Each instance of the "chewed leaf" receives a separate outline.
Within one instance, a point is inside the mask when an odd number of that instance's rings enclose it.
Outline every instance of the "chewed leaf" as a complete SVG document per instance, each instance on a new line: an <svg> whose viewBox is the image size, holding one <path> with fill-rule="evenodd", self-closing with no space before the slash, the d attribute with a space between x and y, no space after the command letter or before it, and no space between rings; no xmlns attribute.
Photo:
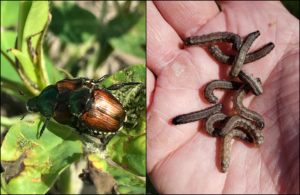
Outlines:
<svg viewBox="0 0 300 195"><path fill-rule="evenodd" d="M110 174L114 177L118 184L118 188L117 189L120 194L146 194L146 181L141 179L137 176L121 168L115 167L108 167L108 170Z"/></svg>
<svg viewBox="0 0 300 195"><path fill-rule="evenodd" d="M1 160L4 165L5 170L3 176L6 182L4 187L9 193L24 194L39 194L46 193L54 183L61 172L71 164L79 159L82 153L81 144L77 135L71 132L71 129L53 122L49 122L44 134L40 139L36 138L43 123L40 119L36 119L33 123L21 122L11 127L4 140L1 150ZM19 168L16 171L11 171L17 167Z"/></svg>

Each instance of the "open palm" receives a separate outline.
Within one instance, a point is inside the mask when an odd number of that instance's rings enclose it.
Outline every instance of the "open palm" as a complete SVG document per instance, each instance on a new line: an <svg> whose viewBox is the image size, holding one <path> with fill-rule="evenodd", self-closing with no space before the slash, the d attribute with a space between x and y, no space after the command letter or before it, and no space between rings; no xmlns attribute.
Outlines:
<svg viewBox="0 0 300 195"><path fill-rule="evenodd" d="M299 21L286 10L280 2L218 2L223 12L220 12L215 2L147 2L147 150L147 170L152 182L159 193L299 193ZM171 123L172 119L178 115L200 110L213 106L204 99L203 89L208 82L214 79L223 79L230 80L228 73L231 67L217 62L209 53L207 47L183 47L183 40L190 36L201 35L221 31L233 32L244 38L250 33L259 30L261 35L256 39L248 52L252 52L272 41L275 45L274 50L260 60L244 65L242 69L262 80L264 93L259 96L255 96L251 93L244 99L243 104L250 109L262 115L265 121L265 127L263 131L265 139L262 148L255 148L253 144L236 139L231 148L229 170L225 173L220 173L220 138L215 138L208 135L203 128L203 120L191 123L176 126ZM231 110L231 98L236 91L215 90L214 93L224 105L222 112L228 114ZM230 43L220 43L219 48L227 54L233 54Z"/></svg>

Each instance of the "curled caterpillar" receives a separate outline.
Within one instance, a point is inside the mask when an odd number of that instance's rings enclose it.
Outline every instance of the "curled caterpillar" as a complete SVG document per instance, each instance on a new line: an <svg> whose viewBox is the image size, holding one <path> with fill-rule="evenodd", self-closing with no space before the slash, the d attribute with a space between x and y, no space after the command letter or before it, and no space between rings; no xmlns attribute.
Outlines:
<svg viewBox="0 0 300 195"><path fill-rule="evenodd" d="M254 121L254 122L259 129L263 129L264 127L264 120L262 116L256 112L250 110L243 106L242 102L244 98L250 91L250 87L246 86L248 85L243 85L237 92L234 97L233 100L233 110L235 110L238 114L239 115L250 120Z"/></svg>
<svg viewBox="0 0 300 195"><path fill-rule="evenodd" d="M262 94L263 92L262 83L260 79L261 78L257 78L255 79L250 75L246 72L242 70L241 70L239 74L238 75L239 79L248 86L254 95L258 96Z"/></svg>
<svg viewBox="0 0 300 195"><path fill-rule="evenodd" d="M218 99L215 95L214 97L213 90L216 89L235 90L237 90L244 84L240 82L239 82L223 80L213 80L206 85L204 89L204 96L207 101L214 104L218 102Z"/></svg>
<svg viewBox="0 0 300 195"><path fill-rule="evenodd" d="M219 136L222 137L226 136L229 133L234 129L237 128L241 128L247 132L254 138L254 142L256 147L261 147L264 141L264 138L261 132L261 130L257 129L255 125L251 122L253 121L248 120L237 115L233 115L235 116L228 117L227 121L223 127L222 127L220 132L218 132Z"/></svg>
<svg viewBox="0 0 300 195"><path fill-rule="evenodd" d="M199 45L204 45L223 42L228 42L233 44L232 47L233 50L238 52L241 47L242 43L242 38L238 35L234 33L226 32L216 32L214 33L206 34L199 36L188 37L184 42L185 47L186 46Z"/></svg>
<svg viewBox="0 0 300 195"><path fill-rule="evenodd" d="M250 63L259 59L265 56L271 52L274 49L275 45L271 42L269 43L263 47L253 52L246 55L245 59L244 64ZM210 54L218 61L224 64L231 65L232 65L235 58L235 56L233 55L228 55L223 53L219 50L217 46L213 45L210 45L208 48Z"/></svg>

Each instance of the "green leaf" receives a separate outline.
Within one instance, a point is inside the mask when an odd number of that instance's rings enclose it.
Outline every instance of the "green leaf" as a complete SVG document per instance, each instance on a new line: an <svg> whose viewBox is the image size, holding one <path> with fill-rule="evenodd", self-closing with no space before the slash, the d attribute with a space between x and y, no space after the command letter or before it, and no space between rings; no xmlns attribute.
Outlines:
<svg viewBox="0 0 300 195"><path fill-rule="evenodd" d="M58 124L50 121L43 135L40 139L36 139L44 122L37 118L33 123L21 122L11 127L5 138L1 148L1 162L5 170L5 171L1 176L2 182L5 178L5 188L9 193L24 194L45 194L53 184L61 172L72 163L78 160L82 153L82 147L77 134L73 133L70 128Z"/></svg>
<svg viewBox="0 0 300 195"><path fill-rule="evenodd" d="M112 90L111 92L122 104L126 112L127 119L126 124L121 132L132 135L138 135L145 132L146 128L146 95L146 89L145 85L134 85L126 86L120 89L116 90ZM127 68L107 78L99 84L103 87L108 87L114 84L119 83L137 82L146 83L146 68L144 63L139 65L134 65Z"/></svg>
<svg viewBox="0 0 300 195"><path fill-rule="evenodd" d="M15 69L13 67L7 59L1 53L1 77L3 77L7 79L15 82L22 83L22 81ZM15 59L14 55L10 52L6 52L7 49L11 49L14 48L15 43L17 35L15 32L11 31L4 31L6 32L1 32L1 50L7 54L10 58L11 60L15 61Z"/></svg>
<svg viewBox="0 0 300 195"><path fill-rule="evenodd" d="M32 45L34 49L38 52L38 57L34 63L31 58L27 41L33 35L42 31L45 27L48 20L48 9L49 9L47 1L33 1L35 2L27 1L21 1L20 4L19 18L18 25L18 41L17 48L23 55L22 59L27 61L24 65L24 61L20 61L19 65L20 65L21 72L24 76L23 80L33 93L37 92L37 88L41 89L45 87L49 83L47 77L44 72L44 62L42 57L42 48L40 48L38 42L42 34L38 34L31 39ZM32 61L32 63L28 63L28 61ZM37 87L33 86L37 83Z"/></svg>
<svg viewBox="0 0 300 195"><path fill-rule="evenodd" d="M9 27L15 24L18 20L19 3L21 3L18 1L1 1L1 26L5 27Z"/></svg>
<svg viewBox="0 0 300 195"><path fill-rule="evenodd" d="M115 136L112 139L109 143L107 149L109 153L112 160L113 160L119 164L124 168L135 174L142 175L140 176L145 176L146 174L146 133L136 136L127 135L122 133L120 133Z"/></svg>
<svg viewBox="0 0 300 195"><path fill-rule="evenodd" d="M20 120L22 117L22 115L17 115L19 116L9 117L1 116L1 126L9 129L10 128L15 124L20 122ZM32 121L36 119L37 117L37 115L32 114L28 114L27 114L25 119L24 117L24 121Z"/></svg>
<svg viewBox="0 0 300 195"><path fill-rule="evenodd" d="M24 2L22 1L20 5L21 6L20 11L19 26L18 33L18 37L22 37L18 42L18 47L20 51L24 52L24 54L28 56L29 59L31 59L29 52L28 46L27 42L29 37L43 30L48 20L48 12L49 8L48 3L47 1L37 1L29 2ZM38 46L38 40L40 39L41 35L41 34L37 35L32 38L32 43L35 49L37 50Z"/></svg>
<svg viewBox="0 0 300 195"><path fill-rule="evenodd" d="M30 10L32 3L31 1L21 1L19 6L20 6L19 12L18 27L18 39L17 46L19 47L15 48L21 50L23 42L23 33L27 17L28 14Z"/></svg>
<svg viewBox="0 0 300 195"><path fill-rule="evenodd" d="M116 179L118 183L118 187L117 190L122 194L146 194L146 182L135 175L120 168L116 167L110 167L109 165L108 170L108 172Z"/></svg>
<svg viewBox="0 0 300 195"><path fill-rule="evenodd" d="M22 65L22 67L23 68L19 67L24 70L23 71L27 78L28 78L32 79L30 80L36 83L37 81L37 77L34 70L32 61L27 56L27 55L20 51L16 49L11 49L10 51L19 61Z"/></svg>
<svg viewBox="0 0 300 195"><path fill-rule="evenodd" d="M58 37L64 42L68 43L70 42L77 43L81 43L85 42L89 39L95 34L97 25L97 21L95 16L90 12L86 10L81 8L77 5L72 2L62 2L57 6L53 6L51 12L53 16L52 21L50 24L49 29Z"/></svg>
<svg viewBox="0 0 300 195"><path fill-rule="evenodd" d="M99 84L99 85L103 87L107 87L114 84L118 83L135 82L139 82L146 83L146 65L144 64L139 64L137 65L133 65L126 68L105 79L104 81Z"/></svg>
<svg viewBox="0 0 300 195"><path fill-rule="evenodd" d="M127 125L123 128L122 132L123 132L128 135L138 135L146 132L146 116L145 109L139 112L137 110L135 111L131 111L132 114L130 115L129 110L127 113L128 117L131 123L133 123L133 121L136 117L137 118L136 121L133 126ZM134 113L138 112L140 115ZM143 108L140 108L140 109L141 110ZM141 107L142 107L143 106L138 106Z"/></svg>

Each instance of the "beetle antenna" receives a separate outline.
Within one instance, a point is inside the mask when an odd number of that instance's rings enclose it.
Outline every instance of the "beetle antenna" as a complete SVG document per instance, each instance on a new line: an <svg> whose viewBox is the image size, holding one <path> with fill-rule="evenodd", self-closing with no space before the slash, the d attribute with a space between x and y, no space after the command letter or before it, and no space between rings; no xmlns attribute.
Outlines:
<svg viewBox="0 0 300 195"><path fill-rule="evenodd" d="M24 114L20 120L23 120L24 118L28 113L28 112Z"/></svg>
<svg viewBox="0 0 300 195"><path fill-rule="evenodd" d="M46 119L42 128L40 132L40 134L38 138L39 139L42 135L50 119L51 118L46 118Z"/></svg>
<svg viewBox="0 0 300 195"><path fill-rule="evenodd" d="M19 91L20 95L27 97L25 98L31 99L21 91Z"/></svg>
<svg viewBox="0 0 300 195"><path fill-rule="evenodd" d="M19 91L19 94L26 97L26 98L31 99L21 91ZM28 113L28 112L24 114L20 120L23 120L24 118Z"/></svg>

